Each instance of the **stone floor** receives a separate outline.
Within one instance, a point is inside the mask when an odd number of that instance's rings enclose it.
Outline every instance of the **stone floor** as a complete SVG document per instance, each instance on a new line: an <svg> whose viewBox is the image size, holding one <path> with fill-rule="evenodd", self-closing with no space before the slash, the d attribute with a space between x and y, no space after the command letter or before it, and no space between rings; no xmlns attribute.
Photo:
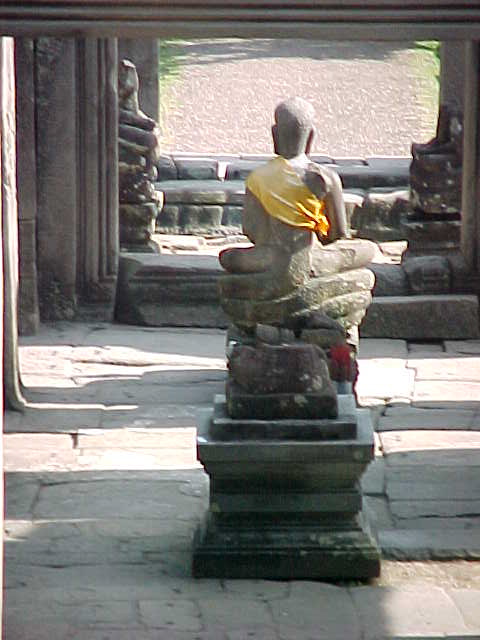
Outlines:
<svg viewBox="0 0 480 640"><path fill-rule="evenodd" d="M362 340L358 391L361 404L371 407L377 431L377 457L364 478L365 505L373 521L384 556L381 578L371 583L331 584L303 582L193 580L190 576L192 537L209 501L207 479L195 456L195 412L222 390L225 377L224 334L217 330L146 329L116 325L59 324L42 328L38 336L21 339L20 357L28 405L24 414L7 413L4 436L7 506L5 525L5 639L10 640L244 640L452 638L480 637L480 341L451 341L421 344L394 340Z"/></svg>

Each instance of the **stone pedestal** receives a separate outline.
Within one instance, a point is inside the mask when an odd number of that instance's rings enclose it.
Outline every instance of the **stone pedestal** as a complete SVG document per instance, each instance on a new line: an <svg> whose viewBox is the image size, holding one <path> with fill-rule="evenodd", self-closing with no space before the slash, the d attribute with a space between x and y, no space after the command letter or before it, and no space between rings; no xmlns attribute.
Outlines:
<svg viewBox="0 0 480 640"><path fill-rule="evenodd" d="M233 420L227 416L225 397L216 396L214 410L204 410L199 417L197 445L199 458L210 478L210 507L204 524L197 533L193 559L194 577L293 579L365 579L380 575L379 551L364 520L359 479L374 455L373 432L369 411L356 409L352 395L339 396L339 416L335 419L301 420Z"/></svg>

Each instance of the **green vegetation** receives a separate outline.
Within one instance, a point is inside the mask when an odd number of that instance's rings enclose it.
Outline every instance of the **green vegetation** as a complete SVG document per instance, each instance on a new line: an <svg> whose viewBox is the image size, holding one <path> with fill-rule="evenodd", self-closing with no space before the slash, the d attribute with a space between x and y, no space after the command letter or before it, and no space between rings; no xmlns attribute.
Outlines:
<svg viewBox="0 0 480 640"><path fill-rule="evenodd" d="M436 80L438 84L440 81L440 49L441 43L438 41L419 41L415 43L417 49L429 52L432 55L433 67Z"/></svg>
<svg viewBox="0 0 480 640"><path fill-rule="evenodd" d="M182 60L184 56L183 50L180 41L174 39L164 40L159 39L158 42L159 66L159 81L163 87L167 86L180 75Z"/></svg>

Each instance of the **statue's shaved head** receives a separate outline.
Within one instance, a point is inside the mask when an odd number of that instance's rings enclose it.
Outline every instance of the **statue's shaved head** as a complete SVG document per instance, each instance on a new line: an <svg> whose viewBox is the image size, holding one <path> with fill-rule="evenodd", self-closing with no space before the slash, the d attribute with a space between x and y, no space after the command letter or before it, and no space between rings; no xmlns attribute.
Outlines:
<svg viewBox="0 0 480 640"><path fill-rule="evenodd" d="M293 97L279 104L275 111L275 124L272 130L277 153L285 157L293 157L307 151L311 143L314 132L314 121L315 113L312 105L304 99L297 97Z"/></svg>

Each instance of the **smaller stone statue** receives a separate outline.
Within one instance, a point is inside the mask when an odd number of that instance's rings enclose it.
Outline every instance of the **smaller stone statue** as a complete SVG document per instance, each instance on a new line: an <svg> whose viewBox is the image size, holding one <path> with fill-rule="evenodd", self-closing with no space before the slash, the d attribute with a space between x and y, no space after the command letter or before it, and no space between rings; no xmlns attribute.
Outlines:
<svg viewBox="0 0 480 640"><path fill-rule="evenodd" d="M415 213L444 217L453 214L458 216L461 208L462 170L463 136L462 118L460 114L451 110L446 104L440 107L436 136L426 144L412 143L412 154L413 158L410 169L411 203Z"/></svg>
<svg viewBox="0 0 480 640"><path fill-rule="evenodd" d="M120 244L122 250L151 252L156 250L151 241L151 235L154 231L155 221L162 204L162 193L155 190L154 183L157 176L156 162L160 153L159 139L160 135L157 123L139 109L138 94L139 83L136 68L129 60L122 60L119 66L118 81L119 103L119 171L120 225Z"/></svg>

